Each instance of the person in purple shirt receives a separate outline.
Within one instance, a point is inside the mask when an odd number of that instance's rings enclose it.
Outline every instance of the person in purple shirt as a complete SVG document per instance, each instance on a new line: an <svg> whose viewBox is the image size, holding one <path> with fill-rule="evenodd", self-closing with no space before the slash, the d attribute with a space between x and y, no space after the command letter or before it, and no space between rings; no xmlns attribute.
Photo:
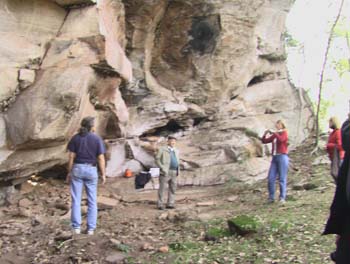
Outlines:
<svg viewBox="0 0 350 264"><path fill-rule="evenodd" d="M98 178L97 163L100 169L102 181L102 185L106 182L105 167L105 160L104 156L105 152L105 146L103 141L99 136L94 133L95 129L94 121L94 117L85 117L81 122L81 127L78 133L72 137L68 144L67 148L69 153L68 172L66 179L67 183L70 183L71 197L71 223L74 234L80 234L81 230L81 203L82 193L84 186L86 192L88 201L87 222L87 234L93 235L96 228L97 220L97 192Z"/></svg>

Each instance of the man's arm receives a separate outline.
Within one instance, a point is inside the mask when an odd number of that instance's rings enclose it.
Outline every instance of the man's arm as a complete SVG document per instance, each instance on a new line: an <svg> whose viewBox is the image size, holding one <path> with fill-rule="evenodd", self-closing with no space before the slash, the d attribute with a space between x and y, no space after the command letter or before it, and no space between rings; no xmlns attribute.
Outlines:
<svg viewBox="0 0 350 264"><path fill-rule="evenodd" d="M76 153L69 151L68 169L67 167L68 172L66 178L66 182L69 183L70 183L71 177L71 173L75 157L76 157Z"/></svg>
<svg viewBox="0 0 350 264"><path fill-rule="evenodd" d="M105 166L105 159L104 154L100 154L98 157L98 163L101 173L102 183L103 185L106 181Z"/></svg>
<svg viewBox="0 0 350 264"><path fill-rule="evenodd" d="M161 164L161 159L163 152L161 148L157 151L157 153L155 159L156 166L157 165L160 169L160 171L164 173L165 172L164 169L162 162Z"/></svg>

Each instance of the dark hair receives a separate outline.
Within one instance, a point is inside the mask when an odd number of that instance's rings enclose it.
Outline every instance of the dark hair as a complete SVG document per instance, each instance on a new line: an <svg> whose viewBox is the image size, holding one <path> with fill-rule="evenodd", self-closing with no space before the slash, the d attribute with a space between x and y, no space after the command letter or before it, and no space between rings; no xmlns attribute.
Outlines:
<svg viewBox="0 0 350 264"><path fill-rule="evenodd" d="M83 118L81 122L81 126L79 130L79 134L82 135L84 135L91 131L91 130L94 126L94 117L89 116L84 118Z"/></svg>
<svg viewBox="0 0 350 264"><path fill-rule="evenodd" d="M168 136L167 140L178 140L176 138L172 136Z"/></svg>

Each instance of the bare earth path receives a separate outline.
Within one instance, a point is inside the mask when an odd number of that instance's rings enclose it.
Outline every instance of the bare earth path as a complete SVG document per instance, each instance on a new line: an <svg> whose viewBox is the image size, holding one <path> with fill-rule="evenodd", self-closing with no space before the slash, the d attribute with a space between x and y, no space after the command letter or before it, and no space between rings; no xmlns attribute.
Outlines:
<svg viewBox="0 0 350 264"><path fill-rule="evenodd" d="M9 200L9 205L0 209L0 244L1 250L0 263L180 263L331 263L327 255L334 249L333 237L324 237L320 235L328 215L328 210L334 191L334 186L329 175L328 165L311 165L315 158L308 155L309 147L291 153L292 164L289 176L289 199L285 205L273 204L269 206L266 202L267 193L265 181L250 185L238 182L232 182L221 186L205 187L184 187L178 189L176 210L156 211L156 190L151 190L138 192L133 189L135 179L125 179L109 180L107 184L99 189L100 201L98 227L95 236L80 235L72 237L69 226L69 187L60 179L51 179L33 178L31 182L24 185L20 191ZM261 223L258 233L248 237L230 236L227 232L226 219L242 214L253 216ZM219 237L214 241L205 241L205 234L211 229L219 230ZM82 213L86 212L85 205Z"/></svg>

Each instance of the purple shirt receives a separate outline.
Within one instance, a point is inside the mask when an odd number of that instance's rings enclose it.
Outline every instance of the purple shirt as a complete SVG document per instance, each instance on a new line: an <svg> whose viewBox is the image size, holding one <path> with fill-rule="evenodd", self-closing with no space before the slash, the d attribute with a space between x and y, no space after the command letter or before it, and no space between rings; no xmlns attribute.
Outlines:
<svg viewBox="0 0 350 264"><path fill-rule="evenodd" d="M67 149L72 152L76 154L75 158L74 163L87 163L95 165L97 162L97 157L102 154L105 154L105 146L103 140L97 135L93 133L89 132L89 133L82 135L78 134L74 135L68 144Z"/></svg>

